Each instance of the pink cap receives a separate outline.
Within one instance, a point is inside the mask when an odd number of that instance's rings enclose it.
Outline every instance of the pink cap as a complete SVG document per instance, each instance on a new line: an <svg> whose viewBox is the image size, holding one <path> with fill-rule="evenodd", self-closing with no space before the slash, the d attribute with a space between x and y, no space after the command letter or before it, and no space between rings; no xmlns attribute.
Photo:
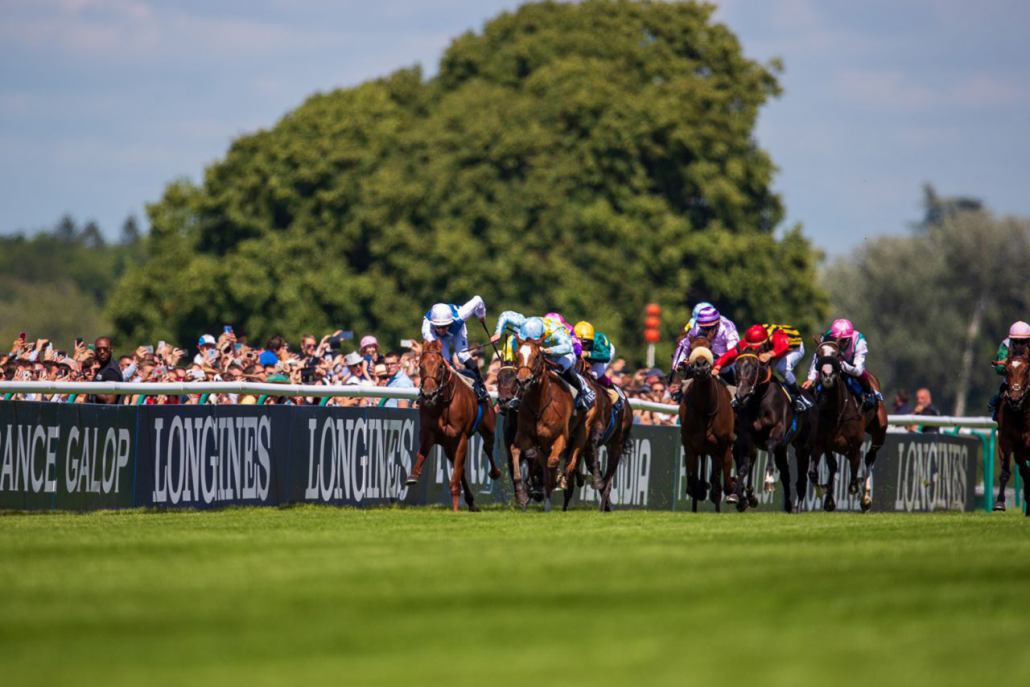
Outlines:
<svg viewBox="0 0 1030 687"><path fill-rule="evenodd" d="M831 336L838 339L843 338L848 338L854 336L855 331L852 322L849 320L843 318L834 320L830 328Z"/></svg>
<svg viewBox="0 0 1030 687"><path fill-rule="evenodd" d="M1011 325L1009 332L1009 338L1023 339L1030 338L1030 324L1024 321L1017 321Z"/></svg>
<svg viewBox="0 0 1030 687"><path fill-rule="evenodd" d="M373 345L378 347L378 342L375 336L369 335L365 335L360 341L359 348L363 349L367 346L371 346Z"/></svg>

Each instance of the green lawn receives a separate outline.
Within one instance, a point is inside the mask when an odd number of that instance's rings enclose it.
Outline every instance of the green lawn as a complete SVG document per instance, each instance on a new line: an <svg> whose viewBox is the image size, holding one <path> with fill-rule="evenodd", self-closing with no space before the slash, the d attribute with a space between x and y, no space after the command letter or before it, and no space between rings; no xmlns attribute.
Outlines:
<svg viewBox="0 0 1030 687"><path fill-rule="evenodd" d="M104 513L84 515L10 515L0 517L0 685L128 684L268 684L573 684L922 685L1030 685L1030 520L1014 513L921 515L612 513L491 511L475 514L409 509L361 511L307 506L288 510L245 509L208 513Z"/></svg>

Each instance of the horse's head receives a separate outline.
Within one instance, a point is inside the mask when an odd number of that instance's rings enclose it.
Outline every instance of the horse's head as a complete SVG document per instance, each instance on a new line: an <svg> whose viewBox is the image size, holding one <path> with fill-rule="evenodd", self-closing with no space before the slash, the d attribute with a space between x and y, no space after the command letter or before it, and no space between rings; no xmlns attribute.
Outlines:
<svg viewBox="0 0 1030 687"><path fill-rule="evenodd" d="M711 373L714 360L714 356L710 349L705 345L698 345L697 341L707 342L702 338L695 341L691 347L691 352L688 358L686 366L686 376L689 378L707 378Z"/></svg>
<svg viewBox="0 0 1030 687"><path fill-rule="evenodd" d="M421 404L427 407L432 407L438 400L443 390L446 379L446 363L442 354L442 345L440 341L423 342L419 359L420 391Z"/></svg>
<svg viewBox="0 0 1030 687"><path fill-rule="evenodd" d="M518 342L515 379L519 397L527 389L539 382L545 372L544 357L540 344L534 340L520 340Z"/></svg>
<svg viewBox="0 0 1030 687"><path fill-rule="evenodd" d="M1022 407L1030 378L1030 358L1027 353L1015 356L1010 356L1005 367L1005 373L1007 388L1005 395L1008 402L1016 408Z"/></svg>
<svg viewBox="0 0 1030 687"><path fill-rule="evenodd" d="M835 341L826 341L818 344L816 355L817 377L819 385L825 389L832 389L838 381L841 372L840 361L840 347Z"/></svg>
<svg viewBox="0 0 1030 687"><path fill-rule="evenodd" d="M499 369L497 375L497 398L499 406L503 409L513 409L514 403L518 393L518 387L516 379L516 374L517 370L515 366L510 364L506 364Z"/></svg>
<svg viewBox="0 0 1030 687"><path fill-rule="evenodd" d="M758 387L771 379L771 368L761 362L757 355L753 353L744 353L737 356L734 366L736 383L736 397L739 404L747 402L753 395Z"/></svg>

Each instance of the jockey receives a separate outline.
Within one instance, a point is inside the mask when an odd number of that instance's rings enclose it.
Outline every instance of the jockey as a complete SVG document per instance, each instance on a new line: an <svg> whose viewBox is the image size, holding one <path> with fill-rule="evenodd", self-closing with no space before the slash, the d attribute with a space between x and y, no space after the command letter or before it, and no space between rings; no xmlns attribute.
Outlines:
<svg viewBox="0 0 1030 687"><path fill-rule="evenodd" d="M882 398L882 394L872 387L865 363L868 352L867 340L862 333L856 330L850 320L841 318L833 321L829 330L824 333L821 339L822 342L834 341L838 344L842 358L841 369L846 375L845 379L855 381L848 381L848 386L861 400L863 409L873 409ZM814 354L808 373L804 388L810 388L815 382L818 375L817 359Z"/></svg>
<svg viewBox="0 0 1030 687"><path fill-rule="evenodd" d="M601 386L612 388L612 383L605 373L615 356L615 348L608 337L602 332L596 332L592 324L585 321L581 321L574 326L575 335L582 341L583 350L581 356L589 364L591 373Z"/></svg>
<svg viewBox="0 0 1030 687"><path fill-rule="evenodd" d="M559 324L565 328L569 334L572 340L574 354L577 359L582 356L583 346L580 337L576 334L573 326L559 313L553 311L544 315L544 319Z"/></svg>
<svg viewBox="0 0 1030 687"><path fill-rule="evenodd" d="M691 320L692 325L681 339L674 353L672 360L673 375L688 358L693 340L699 337L707 338L710 344L709 348L715 357L720 357L739 344L739 335L733 322L720 314L718 310L710 304L702 303L699 310L695 307L695 313Z"/></svg>
<svg viewBox="0 0 1030 687"><path fill-rule="evenodd" d="M1007 338L1000 344L992 364L997 374L1004 375L1007 361L1011 356L1024 354L1030 351L1030 324L1023 321L1017 321L1011 325ZM989 407L992 411L992 417L997 421L997 407L1001 397L1007 388L1007 384L1003 381L998 392L989 402Z"/></svg>
<svg viewBox="0 0 1030 687"><path fill-rule="evenodd" d="M475 392L481 402L489 403L489 397L476 360L468 350L468 344L466 320L473 316L485 322L486 306L482 298L477 295L460 307L453 304L437 303L425 313L422 325L422 338L427 342L440 341L443 347L442 356L450 363L454 354L464 368L464 373L473 379Z"/></svg>
<svg viewBox="0 0 1030 687"><path fill-rule="evenodd" d="M812 402L799 390L793 370L804 355L804 347L802 337L797 329L785 324L754 324L746 331L744 341L740 342L717 359L713 368L713 374L718 375L723 367L733 362L738 355L746 352L757 354L762 363L775 360L774 370L780 378L783 386L791 395L795 409L801 413L812 407Z"/></svg>
<svg viewBox="0 0 1030 687"><path fill-rule="evenodd" d="M585 384L575 370L575 355L571 336L559 320L536 317L527 318L521 314L513 311L503 311L500 316L492 340L495 344L510 327L518 327L518 337L522 340L533 340L540 344L547 362L558 368L562 379L577 391L576 407L580 410L586 410L595 402L595 395L589 384Z"/></svg>
<svg viewBox="0 0 1030 687"><path fill-rule="evenodd" d="M708 308L715 308L710 302L699 302L694 307L691 314L691 317L684 327L684 332L689 331L695 327L697 318L701 310Z"/></svg>

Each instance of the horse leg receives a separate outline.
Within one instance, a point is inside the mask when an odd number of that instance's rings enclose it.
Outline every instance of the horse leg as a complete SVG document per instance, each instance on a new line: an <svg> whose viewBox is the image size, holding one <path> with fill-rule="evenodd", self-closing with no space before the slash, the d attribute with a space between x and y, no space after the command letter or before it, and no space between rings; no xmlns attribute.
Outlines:
<svg viewBox="0 0 1030 687"><path fill-rule="evenodd" d="M465 499L469 512L479 512L480 508L474 503L474 494L463 471L461 482L462 487L465 497Z"/></svg>
<svg viewBox="0 0 1030 687"><path fill-rule="evenodd" d="M850 476L848 490L849 496L854 496L858 494L859 490L860 478L859 473L861 465L861 446L859 445L850 449L847 456L850 469Z"/></svg>
<svg viewBox="0 0 1030 687"><path fill-rule="evenodd" d="M521 463L523 450L517 442L510 446L512 469L511 473L516 501L517 505L525 512L529 501L529 498L522 480Z"/></svg>
<svg viewBox="0 0 1030 687"><path fill-rule="evenodd" d="M494 438L496 427L496 415L490 412L488 416L490 420L484 419L478 431L483 440L483 446L490 465L490 471L489 475L491 480L496 480L501 477L501 472L495 461L494 454Z"/></svg>
<svg viewBox="0 0 1030 687"><path fill-rule="evenodd" d="M733 467L732 441L725 441L717 447L713 456L713 463L717 460L717 464L713 466L713 470L717 469L717 465L721 465L722 471L722 482L723 494L728 497L734 490L732 471Z"/></svg>
<svg viewBox="0 0 1030 687"><path fill-rule="evenodd" d="M609 447L607 464L600 494L600 501L599 510L603 512L612 512L611 493L614 479L623 456L627 451L629 447L627 441L628 437L624 435L617 443Z"/></svg>
<svg viewBox="0 0 1030 687"><path fill-rule="evenodd" d="M561 460L563 454L567 445L567 438L564 436L558 436L554 441L551 446L544 470L544 511L549 513L552 509L552 492L554 491L557 480L557 475Z"/></svg>
<svg viewBox="0 0 1030 687"><path fill-rule="evenodd" d="M1016 457L1016 462L1019 473L1023 483L1023 502L1024 512L1026 516L1030 517L1030 461L1026 455L1021 455Z"/></svg>
<svg viewBox="0 0 1030 687"><path fill-rule="evenodd" d="M722 476L722 471L716 461L716 454L711 454L711 465L710 480L709 497L715 508L716 512L721 512L721 506L723 495ZM704 455L701 460L705 460Z"/></svg>
<svg viewBox="0 0 1030 687"><path fill-rule="evenodd" d="M773 454L776 467L780 474L780 480L783 491L783 511L786 513L793 513L791 493L790 472L787 454L787 446L781 443L773 449Z"/></svg>
<svg viewBox="0 0 1030 687"><path fill-rule="evenodd" d="M463 434L458 439L456 444L448 456L452 461L453 467L450 483L450 492L452 500L452 511L456 513L459 509L459 499L464 478L464 469L468 443L468 438Z"/></svg>
<svg viewBox="0 0 1030 687"><path fill-rule="evenodd" d="M698 458L691 448L684 446L684 460L687 476L686 495L691 498L691 508L692 512L696 513L698 509L698 468L697 464Z"/></svg>
<svg viewBox="0 0 1030 687"><path fill-rule="evenodd" d="M874 438L869 450L866 452L864 461L865 465L865 474L863 482L861 506L863 512L867 512L872 507L872 472L878 452L882 445L882 441L878 444L876 438Z"/></svg>
<svg viewBox="0 0 1030 687"><path fill-rule="evenodd" d="M811 456L807 448L799 449L795 447L796 468L795 497L793 504L793 512L797 513L801 511L801 505L807 496L808 482L808 473L810 460Z"/></svg>
<svg viewBox="0 0 1030 687"><path fill-rule="evenodd" d="M823 502L823 509L827 512L831 512L835 510L836 506L834 494L834 485L836 474L838 467L837 455L831 451L826 451L825 456L828 472L827 482L824 486L825 492Z"/></svg>
<svg viewBox="0 0 1030 687"><path fill-rule="evenodd" d="M738 511L743 512L749 506L748 497L745 492L747 481L750 473L752 456L750 446L745 444L741 444L736 447L735 451L737 455L737 468L735 496Z"/></svg>
<svg viewBox="0 0 1030 687"><path fill-rule="evenodd" d="M993 511L1004 511L1006 508L1005 502L1006 498L1005 494L1008 482L1011 476L1010 464L1011 466L1010 453L1006 447L1000 445L999 456L1000 468L998 494L993 507Z"/></svg>
<svg viewBox="0 0 1030 687"><path fill-rule="evenodd" d="M411 473L405 482L406 486L416 485L423 469L424 464L433 445L433 435L428 427L424 426L420 428L420 442L415 465Z"/></svg>

